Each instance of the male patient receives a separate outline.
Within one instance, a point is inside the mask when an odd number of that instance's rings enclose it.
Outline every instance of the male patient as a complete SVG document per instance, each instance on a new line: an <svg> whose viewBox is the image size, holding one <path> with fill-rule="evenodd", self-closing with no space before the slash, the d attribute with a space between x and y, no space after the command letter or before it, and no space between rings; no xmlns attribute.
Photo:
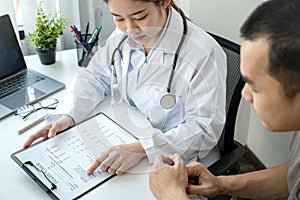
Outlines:
<svg viewBox="0 0 300 200"><path fill-rule="evenodd" d="M193 162L186 167L179 155L174 155L168 158L163 156L157 156L152 171L149 176L150 180L150 188L154 194L159 199L188 199L187 194L199 194L209 197L225 194L254 199L285 199L296 200L300 199L300 78L300 0L269 0L260 5L249 17L243 25L241 29L241 35L243 39L241 46L241 64L240 69L246 83L242 92L243 97L250 103L253 109L261 119L263 126L270 131L295 131L290 147L290 154L289 163L283 164L276 167L254 172L244 174L228 176L214 176L200 163ZM188 177L198 177L198 181L193 183L188 181Z"/></svg>

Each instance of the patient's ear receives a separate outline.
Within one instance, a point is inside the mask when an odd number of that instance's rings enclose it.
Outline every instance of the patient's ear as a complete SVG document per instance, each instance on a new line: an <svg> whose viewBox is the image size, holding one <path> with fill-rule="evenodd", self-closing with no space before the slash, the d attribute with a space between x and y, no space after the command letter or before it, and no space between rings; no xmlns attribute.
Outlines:
<svg viewBox="0 0 300 200"><path fill-rule="evenodd" d="M295 115L297 112L300 120L300 91L297 92L297 93L291 101L292 107L293 105L293 110L295 111Z"/></svg>
<svg viewBox="0 0 300 200"><path fill-rule="evenodd" d="M298 92L297 93L293 99L292 101L295 106L296 112L297 110L299 114L300 112L300 91Z"/></svg>

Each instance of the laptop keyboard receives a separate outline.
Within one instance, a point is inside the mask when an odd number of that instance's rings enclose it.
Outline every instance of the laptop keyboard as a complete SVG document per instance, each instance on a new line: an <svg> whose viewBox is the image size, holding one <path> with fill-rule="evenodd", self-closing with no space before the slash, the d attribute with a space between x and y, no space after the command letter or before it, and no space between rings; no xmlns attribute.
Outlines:
<svg viewBox="0 0 300 200"><path fill-rule="evenodd" d="M45 79L42 77L37 75L32 72L28 71L25 72L18 75L4 81L0 82L0 98L2 98L11 94L15 92L23 89L39 81Z"/></svg>

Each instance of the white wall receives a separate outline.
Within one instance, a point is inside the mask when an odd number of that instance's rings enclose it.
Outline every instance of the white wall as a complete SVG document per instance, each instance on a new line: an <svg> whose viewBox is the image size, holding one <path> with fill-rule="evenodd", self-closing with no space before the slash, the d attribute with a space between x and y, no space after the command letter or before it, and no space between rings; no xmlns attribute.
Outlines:
<svg viewBox="0 0 300 200"><path fill-rule="evenodd" d="M0 16L7 14L9 14L14 28L16 33L18 33L17 29L17 25L15 17L15 13L14 8L13 1L1 0L0 1ZM18 38L19 35L20 34L16 34Z"/></svg>
<svg viewBox="0 0 300 200"><path fill-rule="evenodd" d="M174 0L174 1L182 10L185 14L185 15L189 17L190 11L190 0Z"/></svg>
<svg viewBox="0 0 300 200"><path fill-rule="evenodd" d="M222 36L230 39L236 42L240 42L241 40L239 36L239 28L244 21L252 10L264 0L228 0L224 1L216 0L190 0L190 17L192 21L199 25L203 28L210 32L217 33Z"/></svg>
<svg viewBox="0 0 300 200"><path fill-rule="evenodd" d="M116 26L115 25L112 15L111 15L108 7L107 4L106 4L101 1L102 3L100 8L102 13L103 22L102 26L103 28L101 32L100 42L102 42L112 33Z"/></svg>
<svg viewBox="0 0 300 200"><path fill-rule="evenodd" d="M263 128L259 119L255 113L251 110L249 126L249 131L247 143L248 146L259 159L263 162L266 167L271 167L288 161L289 151L289 146L292 135L292 133L272 133L268 131Z"/></svg>
<svg viewBox="0 0 300 200"><path fill-rule="evenodd" d="M240 43L241 39L239 36L239 28L248 16L256 6L263 2L263 0L228 0L224 1L216 0L177 0L184 6L189 6L184 9L189 11L188 15L190 19L204 29L211 32L222 36L235 42ZM250 108L249 104L244 99L242 101L238 115L238 117L236 129L237 133L235 138L242 143L247 145L262 162L267 168L287 161L288 157L289 142L291 137L291 133L271 133L263 129L260 121L255 113Z"/></svg>

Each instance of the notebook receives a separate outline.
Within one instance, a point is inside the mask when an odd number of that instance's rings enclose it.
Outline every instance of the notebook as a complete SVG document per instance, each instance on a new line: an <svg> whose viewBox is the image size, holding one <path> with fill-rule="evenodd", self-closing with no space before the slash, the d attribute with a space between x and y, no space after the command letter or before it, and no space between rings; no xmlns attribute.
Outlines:
<svg viewBox="0 0 300 200"><path fill-rule="evenodd" d="M38 101L43 98L55 92L64 88L65 86L64 84L47 76L27 68L24 58L12 25L9 15L4 15L0 17L0 88L0 119L5 117L14 112L18 107Z"/></svg>

